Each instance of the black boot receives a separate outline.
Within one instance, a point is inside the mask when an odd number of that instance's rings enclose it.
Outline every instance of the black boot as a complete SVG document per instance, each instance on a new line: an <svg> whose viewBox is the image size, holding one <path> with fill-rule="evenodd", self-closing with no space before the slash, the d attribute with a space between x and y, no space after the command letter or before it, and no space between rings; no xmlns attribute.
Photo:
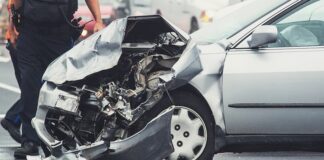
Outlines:
<svg viewBox="0 0 324 160"><path fill-rule="evenodd" d="M16 142L21 143L21 139L20 126L18 126L14 124L8 120L6 119L2 119L1 122L2 127L6 130L7 130L10 135Z"/></svg>
<svg viewBox="0 0 324 160"><path fill-rule="evenodd" d="M14 152L14 157L18 159L26 159L27 154L28 155L33 156L39 155L38 146L36 143L32 142L25 142L21 145L23 146L19 148Z"/></svg>

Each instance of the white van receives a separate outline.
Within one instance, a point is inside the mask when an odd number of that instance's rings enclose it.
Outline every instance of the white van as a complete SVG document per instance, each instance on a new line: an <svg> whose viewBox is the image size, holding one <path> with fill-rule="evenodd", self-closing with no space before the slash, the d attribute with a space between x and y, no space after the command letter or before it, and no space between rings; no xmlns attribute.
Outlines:
<svg viewBox="0 0 324 160"><path fill-rule="evenodd" d="M136 1L147 1L147 5L151 1L152 14L160 14L164 17L169 20L183 30L187 32L191 33L197 30L207 24L213 22L213 17L217 11L230 5L241 2L245 0L133 0Z"/></svg>

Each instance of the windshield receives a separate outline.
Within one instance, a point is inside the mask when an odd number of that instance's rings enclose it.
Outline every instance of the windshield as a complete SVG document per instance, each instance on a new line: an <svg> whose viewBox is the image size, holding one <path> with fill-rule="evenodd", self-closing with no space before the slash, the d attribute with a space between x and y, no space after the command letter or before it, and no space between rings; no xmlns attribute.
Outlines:
<svg viewBox="0 0 324 160"><path fill-rule="evenodd" d="M261 17L275 9L288 1L289 0L271 0L271 3L269 3L269 0L249 0L239 4L226 8L216 13L216 15L213 19L213 23L199 30L191 35L193 40L197 41L199 43L203 43L208 44L217 42L223 39L227 39L246 27ZM244 17L241 16L244 12Z"/></svg>

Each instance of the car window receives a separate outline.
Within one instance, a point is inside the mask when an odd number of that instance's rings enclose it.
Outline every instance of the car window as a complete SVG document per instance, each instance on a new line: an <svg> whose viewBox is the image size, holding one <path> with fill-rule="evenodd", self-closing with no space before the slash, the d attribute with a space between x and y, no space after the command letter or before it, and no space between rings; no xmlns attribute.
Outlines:
<svg viewBox="0 0 324 160"><path fill-rule="evenodd" d="M290 47L296 47L319 46L324 46L324 0L312 0L298 7L277 20L271 24L276 26L278 30L278 39L276 43L273 43L263 47L264 48ZM238 48L248 48L247 41L252 37L250 36L239 45Z"/></svg>

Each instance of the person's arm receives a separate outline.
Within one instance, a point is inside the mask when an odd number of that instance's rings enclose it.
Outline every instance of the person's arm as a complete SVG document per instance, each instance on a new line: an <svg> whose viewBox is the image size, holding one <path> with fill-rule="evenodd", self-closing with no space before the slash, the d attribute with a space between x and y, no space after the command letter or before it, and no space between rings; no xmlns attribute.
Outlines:
<svg viewBox="0 0 324 160"><path fill-rule="evenodd" d="M104 28L104 25L102 20L101 15L100 9L99 2L98 0L86 0L86 2L96 22L94 28L94 32L96 32Z"/></svg>
<svg viewBox="0 0 324 160"><path fill-rule="evenodd" d="M18 35L17 31L16 30L12 21L11 19L9 22L8 31L9 35L10 33L10 39L9 40L12 45L15 46Z"/></svg>
<svg viewBox="0 0 324 160"><path fill-rule="evenodd" d="M9 35L10 33L10 38L9 40L12 45L15 46L18 34L18 33L15 28L15 26L12 19L11 5L14 4L14 1L10 1L11 3L8 2L9 19L8 30Z"/></svg>
<svg viewBox="0 0 324 160"><path fill-rule="evenodd" d="M14 5L16 10L22 7L23 0L12 0L12 2Z"/></svg>

